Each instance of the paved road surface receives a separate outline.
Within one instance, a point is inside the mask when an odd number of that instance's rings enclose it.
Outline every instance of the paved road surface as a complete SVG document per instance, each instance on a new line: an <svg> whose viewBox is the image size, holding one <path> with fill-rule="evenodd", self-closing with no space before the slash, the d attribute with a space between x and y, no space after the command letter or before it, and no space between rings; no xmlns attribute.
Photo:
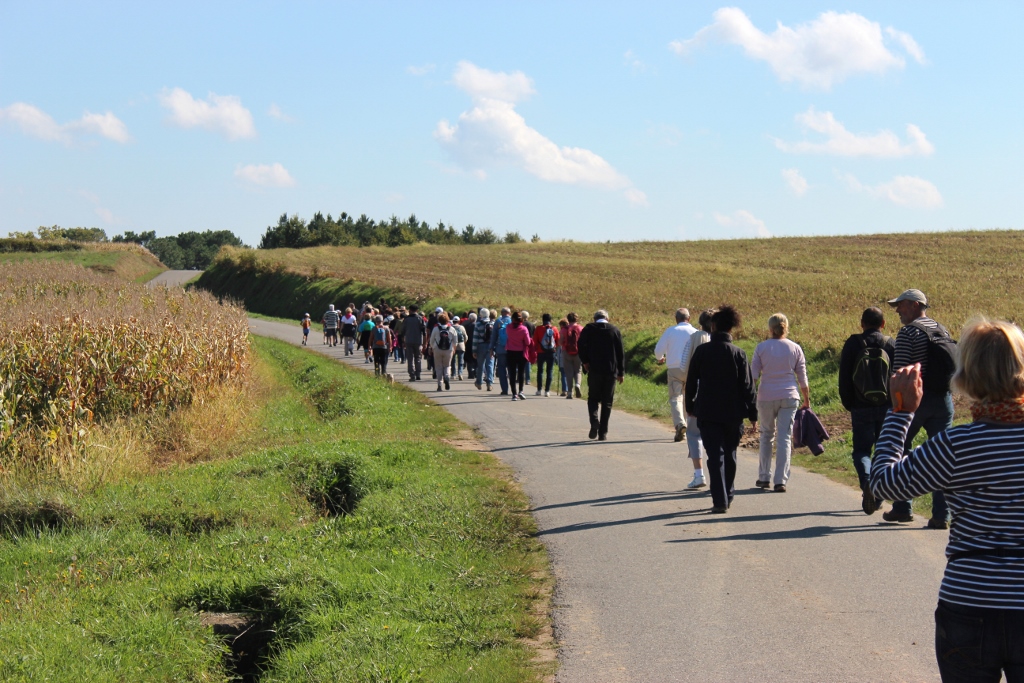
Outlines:
<svg viewBox="0 0 1024 683"><path fill-rule="evenodd" d="M180 287L192 279L198 276L203 271L193 270L169 270L162 273L151 280L146 284L150 287L164 286L169 287Z"/></svg>
<svg viewBox="0 0 1024 683"><path fill-rule="evenodd" d="M924 520L911 526L882 525L859 510L859 492L795 468L787 494L768 493L752 488L757 474L756 457L745 452L739 461L737 496L729 514L709 516L710 494L683 491L693 472L681 444L672 443L672 431L657 422L615 411L608 442L590 442L584 401L540 397L514 403L496 393L478 392L469 381L453 383L451 392L437 393L430 379L409 385L424 392L464 422L479 429L494 452L513 467L532 504L542 538L550 552L557 584L553 610L561 664L557 680L566 683L717 681L937 681L932 617L944 563L945 532L922 529ZM252 332L299 343L300 327L250 319ZM316 334L310 348L344 361L341 347L325 348ZM366 369L360 356L347 362ZM398 380L407 375L392 367Z"/></svg>

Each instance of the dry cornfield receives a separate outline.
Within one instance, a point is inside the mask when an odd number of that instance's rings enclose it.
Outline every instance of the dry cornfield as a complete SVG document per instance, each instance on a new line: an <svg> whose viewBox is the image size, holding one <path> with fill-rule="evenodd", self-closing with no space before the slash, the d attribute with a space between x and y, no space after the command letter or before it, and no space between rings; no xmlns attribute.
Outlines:
<svg viewBox="0 0 1024 683"><path fill-rule="evenodd" d="M73 265L38 263L0 264L0 452L0 467L6 468L18 462L33 461L47 466L76 456L93 426L110 419L159 410L170 410L202 399L210 389L246 378L249 366L249 341L245 310L231 304L223 305L207 293L160 289L152 290Z"/></svg>

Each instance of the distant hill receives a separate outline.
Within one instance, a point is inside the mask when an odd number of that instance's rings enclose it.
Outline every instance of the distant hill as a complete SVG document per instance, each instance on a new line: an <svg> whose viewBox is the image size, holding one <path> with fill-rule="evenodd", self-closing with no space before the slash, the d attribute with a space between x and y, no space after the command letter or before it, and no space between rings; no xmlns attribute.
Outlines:
<svg viewBox="0 0 1024 683"><path fill-rule="evenodd" d="M114 274L125 279L140 282L146 282L167 269L153 254L137 244L50 242L43 240L10 240L0 239L0 263L31 261L65 261L77 264L99 272ZM10 242L32 242L18 250L11 250Z"/></svg>

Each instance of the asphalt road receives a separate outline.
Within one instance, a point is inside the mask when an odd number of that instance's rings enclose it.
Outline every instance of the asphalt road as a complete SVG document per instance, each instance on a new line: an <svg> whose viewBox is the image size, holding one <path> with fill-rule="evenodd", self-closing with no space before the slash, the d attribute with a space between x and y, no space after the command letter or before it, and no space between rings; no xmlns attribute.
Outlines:
<svg viewBox="0 0 1024 683"><path fill-rule="evenodd" d="M757 474L756 455L743 452L738 469L736 499L728 515L709 515L710 494L683 490L693 471L682 444L673 443L671 430L657 422L621 412L613 412L608 442L589 441L585 401L532 396L522 403L475 389L470 381L454 382L450 392L436 393L433 380L410 384L480 431L493 452L513 467L532 504L541 537L549 551L556 580L554 619L561 666L556 679L565 683L716 681L936 681L933 614L945 559L946 532L923 529L924 519L912 525L882 525L879 514L869 517L860 512L860 492L794 467L788 493L763 492L752 487ZM299 343L300 327L250 319L253 333ZM315 331L309 348L365 369L361 356L344 360L340 347L328 349ZM398 380L408 379L402 368L391 367Z"/></svg>
<svg viewBox="0 0 1024 683"><path fill-rule="evenodd" d="M168 270L155 277L146 284L150 287L166 286L167 287L180 287L192 279L200 275L202 271L194 270Z"/></svg>

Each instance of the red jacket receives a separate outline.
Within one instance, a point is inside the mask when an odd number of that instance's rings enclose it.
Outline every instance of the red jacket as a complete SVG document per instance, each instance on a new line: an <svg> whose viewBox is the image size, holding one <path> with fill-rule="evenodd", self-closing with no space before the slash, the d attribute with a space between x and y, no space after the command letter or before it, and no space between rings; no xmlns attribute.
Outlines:
<svg viewBox="0 0 1024 683"><path fill-rule="evenodd" d="M560 337L559 330L550 324L537 326L533 336L533 341L538 353L541 353L545 351L542 345L542 341L548 329L552 329L554 336L554 348L550 349L552 351L556 350L559 346L559 341Z"/></svg>

